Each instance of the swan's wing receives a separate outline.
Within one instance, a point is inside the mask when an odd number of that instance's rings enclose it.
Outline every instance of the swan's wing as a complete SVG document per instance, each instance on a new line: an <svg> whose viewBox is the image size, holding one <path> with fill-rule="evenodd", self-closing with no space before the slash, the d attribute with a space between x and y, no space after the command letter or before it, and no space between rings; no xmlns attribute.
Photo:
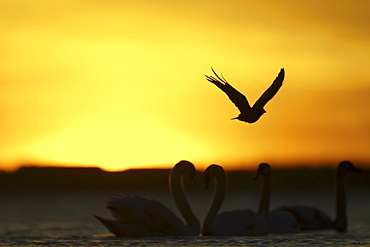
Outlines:
<svg viewBox="0 0 370 247"><path fill-rule="evenodd" d="M119 221L124 222L135 222L144 224L151 221L150 217L142 210L146 207L150 207L154 203L149 199L138 196L126 194L119 194L113 196L109 199L107 207L115 218Z"/></svg>
<svg viewBox="0 0 370 247"><path fill-rule="evenodd" d="M278 91L282 85L285 76L285 72L283 68L282 68L277 76L271 85L262 95L255 103L253 107L263 108L267 102L273 98Z"/></svg>
<svg viewBox="0 0 370 247"><path fill-rule="evenodd" d="M124 194L119 194L121 195L116 195L110 198L108 202L108 208L114 217L119 221L125 223L144 225L148 228L152 229L153 231L162 232L168 235L175 235L182 230L184 225L182 221L169 209L159 202L155 200L148 198L138 196L134 195Z"/></svg>
<svg viewBox="0 0 370 247"><path fill-rule="evenodd" d="M215 85L228 95L229 99L234 103L239 110L241 112L251 108L245 96L238 91L228 83L227 82L224 78L219 77L213 69L212 70L213 72L217 78L210 76L205 75L207 80Z"/></svg>
<svg viewBox="0 0 370 247"><path fill-rule="evenodd" d="M268 232L271 233L295 233L300 232L300 228L297 220L294 214L288 211L282 210L275 210L273 211L268 213Z"/></svg>
<svg viewBox="0 0 370 247"><path fill-rule="evenodd" d="M114 234L119 237L150 237L164 236L168 235L161 232L154 231L150 228L145 225L134 223L128 223L122 222L115 220L111 220L100 217L96 215L93 216L102 223L108 230Z"/></svg>
<svg viewBox="0 0 370 247"><path fill-rule="evenodd" d="M288 207L284 206L286 207L282 207L278 210L285 210L290 212L293 213L297 220L301 230L306 230L325 229L329 229L333 227L333 222L328 215L321 210L317 208L308 206L292 206Z"/></svg>

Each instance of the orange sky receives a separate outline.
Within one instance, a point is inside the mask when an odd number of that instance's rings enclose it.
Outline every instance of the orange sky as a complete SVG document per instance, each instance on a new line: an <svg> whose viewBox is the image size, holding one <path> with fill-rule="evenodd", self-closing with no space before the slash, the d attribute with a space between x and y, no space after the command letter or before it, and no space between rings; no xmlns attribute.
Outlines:
<svg viewBox="0 0 370 247"><path fill-rule="evenodd" d="M46 1L0 1L0 51L1 55L0 106L0 170L11 170L23 163L94 165L110 170L150 167L170 167L182 159L188 159L201 169L212 163L223 165L227 169L240 168L253 169L261 162L268 162L272 165L317 164L328 162L334 165L344 159L370 164L370 32L369 0L343 0L221 1L119 0L97 1L70 0L64 1ZM237 109L222 92L204 79L204 74L211 74L211 66L246 96L252 104L273 81L282 66L286 70L286 78L283 86L276 96L265 107L267 113L254 125L229 119L238 115Z"/></svg>

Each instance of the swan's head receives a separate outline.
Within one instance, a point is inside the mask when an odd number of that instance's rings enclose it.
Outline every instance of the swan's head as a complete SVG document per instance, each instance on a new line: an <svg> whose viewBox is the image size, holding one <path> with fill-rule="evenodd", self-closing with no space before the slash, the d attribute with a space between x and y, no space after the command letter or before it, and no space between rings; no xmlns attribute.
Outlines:
<svg viewBox="0 0 370 247"><path fill-rule="evenodd" d="M207 190L210 184L214 178L221 175L225 177L225 173L224 169L220 166L216 165L212 165L208 167L204 172L205 186L206 184L205 190Z"/></svg>
<svg viewBox="0 0 370 247"><path fill-rule="evenodd" d="M176 177L176 175L181 176L188 174L195 184L195 180L196 170L194 166L191 162L184 160L182 160L175 165L171 171L171 173L170 177Z"/></svg>
<svg viewBox="0 0 370 247"><path fill-rule="evenodd" d="M270 165L269 165L266 163L261 163L258 168L257 171L257 173L253 180L255 180L259 178L259 176L267 176L271 174L271 169Z"/></svg>
<svg viewBox="0 0 370 247"><path fill-rule="evenodd" d="M344 175L349 172L352 172L358 174L363 174L363 171L357 168L349 161L343 161L339 163L337 171L339 175Z"/></svg>

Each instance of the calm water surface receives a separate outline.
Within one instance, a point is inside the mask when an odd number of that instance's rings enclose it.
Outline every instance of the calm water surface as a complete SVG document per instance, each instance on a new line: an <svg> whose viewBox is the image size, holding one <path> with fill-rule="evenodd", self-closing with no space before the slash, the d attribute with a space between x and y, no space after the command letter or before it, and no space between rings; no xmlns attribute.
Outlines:
<svg viewBox="0 0 370 247"><path fill-rule="evenodd" d="M95 214L108 218L112 218L105 207L108 197L118 191L0 191L0 246L132 246L261 246L370 246L370 191L347 191L347 209L349 221L348 233L340 233L330 230L314 231L295 234L272 234L261 237L175 237L153 238L116 238L91 215ZM290 191L274 191L271 200L271 209L284 205L293 205L297 204L317 206L333 217L335 196L333 191L308 191L304 192ZM228 191L221 211L250 208L256 210L258 206L258 191ZM207 212L212 198L211 192L195 191L197 192L189 192L189 200L196 215L202 222ZM157 199L178 214L177 210L168 191L130 191L132 193Z"/></svg>

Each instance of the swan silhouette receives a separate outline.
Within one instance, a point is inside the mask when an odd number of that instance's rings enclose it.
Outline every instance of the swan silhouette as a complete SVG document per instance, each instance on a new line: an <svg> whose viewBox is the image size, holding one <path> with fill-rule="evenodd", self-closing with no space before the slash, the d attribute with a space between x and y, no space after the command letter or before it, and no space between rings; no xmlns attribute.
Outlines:
<svg viewBox="0 0 370 247"><path fill-rule="evenodd" d="M260 215L250 210L239 210L224 212L217 215L223 201L227 184L225 171L221 166L215 165L210 165L205 171L206 189L213 180L214 182L214 194L212 204L208 213L204 221L202 232L203 236L209 235L224 236L246 236L265 235L267 230L265 221Z"/></svg>
<svg viewBox="0 0 370 247"><path fill-rule="evenodd" d="M169 180L169 186L174 200L177 206L185 220L186 224L169 209L159 202L155 200L134 195L122 194L110 197L107 207L116 220L105 219L95 215L94 216L115 235L121 237L137 237L170 236L196 236L200 234L200 224L198 220L194 215L186 198L183 186L183 182L185 175L189 175L193 179L196 172L193 164L187 161L181 161L173 167L170 173Z"/></svg>
<svg viewBox="0 0 370 247"><path fill-rule="evenodd" d="M261 163L257 170L257 174L254 180L262 176L262 180L260 197L259 208L258 213L262 215L265 219L267 223L268 233L294 233L301 232L296 218L293 213L285 210L275 210L269 213L271 187L272 173L271 166L265 163Z"/></svg>
<svg viewBox="0 0 370 247"><path fill-rule="evenodd" d="M268 101L272 99L278 91L282 85L284 79L285 73L283 67L280 71L278 75L271 85L254 104L253 107L250 106L245 96L238 91L227 82L225 78L219 77L215 71L211 68L213 72L217 78L210 76L205 75L207 80L214 84L224 92L228 95L229 99L234 103L241 113L236 117L231 119L237 119L249 123L255 123L265 112L264 107Z"/></svg>
<svg viewBox="0 0 370 247"><path fill-rule="evenodd" d="M345 195L345 185L344 181L346 174L351 173L361 174L364 172L361 170L356 168L350 161L344 161L339 164L337 168L336 183L336 218L334 221L325 213L319 209L314 207L306 206L300 206L282 207L279 209L289 211L295 215L298 221L301 230L333 229L334 229L340 232L345 232L347 228L346 202Z"/></svg>

